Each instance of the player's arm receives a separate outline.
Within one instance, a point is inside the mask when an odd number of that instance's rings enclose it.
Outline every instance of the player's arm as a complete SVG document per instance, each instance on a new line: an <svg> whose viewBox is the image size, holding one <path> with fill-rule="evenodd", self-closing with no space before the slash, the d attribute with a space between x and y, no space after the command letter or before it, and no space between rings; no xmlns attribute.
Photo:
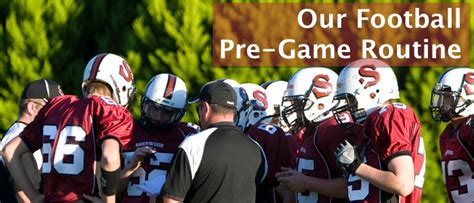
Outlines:
<svg viewBox="0 0 474 203"><path fill-rule="evenodd" d="M131 162L121 170L120 176L119 189L118 191L123 191L126 187L130 177L135 171L139 169L146 157L152 157L152 159L156 159L153 154L157 152L153 148L147 147L141 147L136 149L133 155Z"/></svg>
<svg viewBox="0 0 474 203"><path fill-rule="evenodd" d="M361 164L359 168L355 172L355 174L364 179L368 181L379 188L387 192L403 196L407 196L413 191L414 187L414 169L412 157L408 155L402 155L394 158L389 162L388 167L389 171L382 171L365 164Z"/></svg>
<svg viewBox="0 0 474 203"><path fill-rule="evenodd" d="M106 202L115 202L115 196L117 192L117 188L120 175L120 145L117 139L109 138L102 141L102 159L101 163L102 177L105 181L103 188L103 192L104 196L102 199Z"/></svg>
<svg viewBox="0 0 474 203"><path fill-rule="evenodd" d="M362 163L353 146L349 142L345 141L336 151L336 158L338 163L346 173L354 174L366 180L377 187L387 192L403 196L409 195L414 190L414 169L412 157L406 154L401 154L391 159L388 164L388 171L383 171L372 167L364 163Z"/></svg>
<svg viewBox="0 0 474 203"><path fill-rule="evenodd" d="M41 195L35 188L29 177L24 174L28 174L27 173L22 161L21 156L26 153L29 152L29 148L27 146L20 137L16 137L5 146L3 150L4 154L4 158L7 166L11 175L15 181L27 195L30 199L35 200L33 199L38 199Z"/></svg>
<svg viewBox="0 0 474 203"><path fill-rule="evenodd" d="M345 178L324 179L307 176L293 169L289 168L283 167L281 172L277 173L276 175L282 186L294 192L298 192L311 191L328 196L338 198L347 198L347 182Z"/></svg>

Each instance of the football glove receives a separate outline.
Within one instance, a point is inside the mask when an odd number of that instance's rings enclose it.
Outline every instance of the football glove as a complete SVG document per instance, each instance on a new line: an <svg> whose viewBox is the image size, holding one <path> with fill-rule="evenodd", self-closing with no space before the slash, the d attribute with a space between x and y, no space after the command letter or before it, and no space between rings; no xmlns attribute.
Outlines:
<svg viewBox="0 0 474 203"><path fill-rule="evenodd" d="M342 170L344 175L347 177L348 173L349 174L355 175L354 174L356 170L361 164L362 163L355 149L346 139L343 144L342 142L338 148L337 148L335 153L338 165L340 166Z"/></svg>

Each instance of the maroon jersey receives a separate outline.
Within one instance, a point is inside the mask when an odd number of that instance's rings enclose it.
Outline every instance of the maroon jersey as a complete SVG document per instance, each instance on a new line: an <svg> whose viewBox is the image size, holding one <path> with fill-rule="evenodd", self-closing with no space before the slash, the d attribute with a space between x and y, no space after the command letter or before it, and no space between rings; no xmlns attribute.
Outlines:
<svg viewBox="0 0 474 203"><path fill-rule="evenodd" d="M392 199L393 195L387 193L373 185L356 175L349 175L347 187L348 187L348 197L351 202L365 202L369 203L374 202L385 202L384 200ZM365 148L362 153L362 162L367 164L377 169L382 170L386 170L386 168L383 168L383 164L374 150L370 148ZM359 144L357 147L359 149L363 146Z"/></svg>
<svg viewBox="0 0 474 203"><path fill-rule="evenodd" d="M407 155L411 156L413 161L415 178L414 183L415 187L412 193L405 197L387 194L379 190L379 192L373 192L367 188L368 184L362 184L365 188L361 188L357 190L353 188L349 188L349 197L351 201L362 201L364 202L385 201L390 198L398 198L400 202L420 202L421 198L425 169L425 160L424 146L421 134L421 125L418 118L412 110L404 104L398 103L393 103L376 110L368 116L365 122L365 132L368 139L367 148L364 159L368 165L383 170L388 170L387 167L389 161L394 158L401 155ZM360 179L357 176L352 179ZM351 177L348 181L351 182Z"/></svg>
<svg viewBox="0 0 474 203"><path fill-rule="evenodd" d="M152 147L157 151L154 155L156 159L151 159L147 160L131 175L124 195L123 202L149 202L149 194L138 189L136 186L146 184L150 182L160 183L158 184L152 184L160 186L155 189L159 192L170 166L172 159L180 144L187 135L196 133L197 131L196 126L189 123L178 123L176 127L165 129L161 129L155 133L151 133L142 128L138 122L135 122L133 132L133 136L129 144L124 147L123 154L126 165L130 164L132 158L135 150L138 148L147 146Z"/></svg>
<svg viewBox="0 0 474 203"><path fill-rule="evenodd" d="M130 140L133 123L130 113L124 108L116 104L113 100L108 97L104 97L94 96L90 98L80 99L74 96L67 95L54 98L45 106L41 110L34 121L29 125L25 129L21 135L22 139L32 152L41 148L43 155L42 175L44 195L47 201L52 202L61 202L74 201L82 198L82 194L92 195L97 191L95 179L95 173L96 161L100 156L101 144L104 139L111 138L118 140L121 145L125 145Z"/></svg>
<svg viewBox="0 0 474 203"><path fill-rule="evenodd" d="M470 124L472 118L463 121L463 123L455 129L452 124L448 125L440 136L440 145L442 160L442 166L445 183L450 202L469 202L474 200L474 146L471 144L473 140L473 130Z"/></svg>
<svg viewBox="0 0 474 203"><path fill-rule="evenodd" d="M295 159L290 151L289 139L282 129L274 125L270 124L261 123L257 123L247 129L246 133L259 144L262 148L265 154L268 164L268 168L267 183L270 188L276 187L279 183L275 177L275 173L281 171L281 167L289 167L294 168L295 164ZM270 202L276 202L275 195L273 189L269 189L269 193Z"/></svg>
<svg viewBox="0 0 474 203"><path fill-rule="evenodd" d="M342 143L345 139L354 144L363 131L362 125L353 122L349 114L347 113L342 113L338 115L343 124L339 124L335 118L331 117L324 121L314 128L308 128L298 156L298 165L297 170L308 176L324 179L329 179L343 177L340 169L337 165L334 153L341 142ZM297 193L298 202L309 202L313 203L317 202L321 203L326 202L347 202L347 200L339 199L330 197L314 192Z"/></svg>

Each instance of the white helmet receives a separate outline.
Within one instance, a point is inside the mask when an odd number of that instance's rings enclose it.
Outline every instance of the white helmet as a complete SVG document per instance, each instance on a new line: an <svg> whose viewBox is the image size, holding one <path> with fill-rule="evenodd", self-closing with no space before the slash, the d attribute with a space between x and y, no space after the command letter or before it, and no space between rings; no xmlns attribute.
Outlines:
<svg viewBox="0 0 474 203"><path fill-rule="evenodd" d="M105 83L109 85L112 91L113 95L113 99L120 105L126 107L132 102L133 97L135 93L134 80L132 71L127 62L122 58L114 54L107 53L103 53L96 56L91 59L86 66L83 75L83 84L82 82L83 94L84 94L85 86L91 81L100 81Z"/></svg>
<svg viewBox="0 0 474 203"><path fill-rule="evenodd" d="M248 96L250 104L251 110L251 111L248 118L248 122L246 127L257 124L258 123L266 116L266 111L269 107L268 103L267 98L266 90L262 87L258 85L250 83L246 83L241 85L241 86L246 92Z"/></svg>
<svg viewBox="0 0 474 203"><path fill-rule="evenodd" d="M312 123L321 122L332 115L331 109L333 108L334 104L333 99L336 87L336 82L338 77L336 73L330 69L322 67L311 67L309 68L302 69L293 74L288 83L286 94L283 99L283 102L291 101L291 105L285 107L282 113L284 119L292 132L296 132L303 127L307 125L304 123L308 121Z"/></svg>
<svg viewBox="0 0 474 203"><path fill-rule="evenodd" d="M382 106L385 102L391 99L399 99L399 93L397 79L395 74L389 65L379 60L373 59L360 59L349 64L340 72L338 81L337 82L336 99L347 98L346 102L347 104L357 102L360 106L348 109L354 114L354 110L359 110L355 119L359 121L363 120L369 114L377 108ZM359 112L363 108L363 113Z"/></svg>
<svg viewBox="0 0 474 203"><path fill-rule="evenodd" d="M273 81L267 82L261 85L261 86L265 88L267 95L268 106L269 106L266 110L267 118L263 119L262 122L265 123L273 123L277 125L283 129L286 133L289 130L288 127L281 117L281 111L283 110L282 103L284 94L285 94L288 83L287 81L277 80L279 81Z"/></svg>
<svg viewBox="0 0 474 203"><path fill-rule="evenodd" d="M246 93L245 89L243 89L239 83L232 79L222 79L222 81L232 86L237 96L237 103L236 110L237 108L236 116L234 120L234 123L239 127L241 131L244 131L246 127L248 122L248 118L251 111L250 104L247 93Z"/></svg>
<svg viewBox="0 0 474 203"><path fill-rule="evenodd" d="M470 105L474 102L474 69L466 68L455 68L448 70L441 75L433 89L430 104L430 109L434 120L446 122L450 121L453 117L462 116L468 116L474 114L474 105Z"/></svg>
<svg viewBox="0 0 474 203"><path fill-rule="evenodd" d="M159 74L152 78L147 85L141 101L141 121L144 126L150 129L165 128L175 126L181 119L185 113L187 102L187 89L183 80L176 76L171 74ZM158 109L162 110L161 118L156 118L156 115L151 114L152 108ZM161 120L168 115L170 117Z"/></svg>

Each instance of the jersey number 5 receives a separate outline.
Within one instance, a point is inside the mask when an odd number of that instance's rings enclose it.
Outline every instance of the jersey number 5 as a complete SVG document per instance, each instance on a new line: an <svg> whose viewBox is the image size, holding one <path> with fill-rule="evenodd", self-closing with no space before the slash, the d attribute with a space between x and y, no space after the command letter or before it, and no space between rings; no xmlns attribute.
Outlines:
<svg viewBox="0 0 474 203"><path fill-rule="evenodd" d="M315 169L314 162L315 161L302 158L300 158L299 157L297 170L302 173L306 171L314 171ZM307 192L299 193L297 193L297 198L298 202L318 202L318 193L310 191L309 190L309 194L307 190Z"/></svg>

